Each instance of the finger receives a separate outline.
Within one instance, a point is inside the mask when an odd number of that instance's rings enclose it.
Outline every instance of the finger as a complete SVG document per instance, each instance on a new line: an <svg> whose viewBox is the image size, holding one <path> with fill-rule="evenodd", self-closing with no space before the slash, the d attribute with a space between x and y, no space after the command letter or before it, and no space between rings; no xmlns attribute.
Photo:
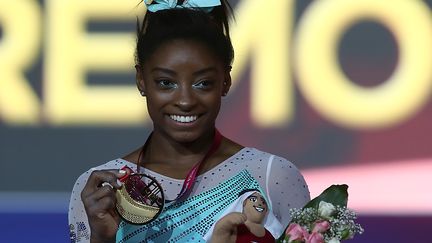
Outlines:
<svg viewBox="0 0 432 243"><path fill-rule="evenodd" d="M116 223L117 226L120 222L120 216L118 212L115 208L111 209L110 208L109 212L113 219Z"/></svg>
<svg viewBox="0 0 432 243"><path fill-rule="evenodd" d="M233 216L232 224L237 225L243 224L247 219L246 215L242 213L237 213L236 213L234 218Z"/></svg>
<svg viewBox="0 0 432 243"><path fill-rule="evenodd" d="M242 212L239 218L240 222L239 224L241 224L245 222L246 222L247 218L245 214L243 213Z"/></svg>
<svg viewBox="0 0 432 243"><path fill-rule="evenodd" d="M96 217L100 219L102 219L105 217L110 215L112 216L113 212L114 214L116 201L115 197L104 197L99 200L97 200L97 203L92 204L87 208L87 212L90 217Z"/></svg>
<svg viewBox="0 0 432 243"><path fill-rule="evenodd" d="M117 182L118 179L126 174L126 171L122 170L96 170L91 173L91 174L84 188L83 189L83 193L81 193L85 196L92 193L99 188L102 184L102 183L107 182L111 184L114 188L119 188L121 187L121 183Z"/></svg>
<svg viewBox="0 0 432 243"><path fill-rule="evenodd" d="M104 186L99 187L97 190L95 190L90 194L83 196L82 194L82 199L84 203L94 203L99 200L105 197L115 198L115 191L116 189L110 184L112 183L104 182Z"/></svg>
<svg viewBox="0 0 432 243"><path fill-rule="evenodd" d="M89 178L89 183L88 181L89 186L95 187L99 187L103 182L107 182L111 183L114 187L116 187L114 183L115 182L120 178L124 176L127 172L124 170L100 170L98 171L93 171Z"/></svg>
<svg viewBox="0 0 432 243"><path fill-rule="evenodd" d="M98 187L99 188L106 186L107 186L112 189L115 190L120 189L122 187L123 183L118 179L116 179L115 182L111 181L110 182L106 181L101 183Z"/></svg>
<svg viewBox="0 0 432 243"><path fill-rule="evenodd" d="M82 200L86 211L91 212L97 211L104 210L111 208L115 208L114 207L116 201L115 190L112 189L108 186L104 186L87 197L83 197ZM107 204L107 202L114 202L111 204Z"/></svg>
<svg viewBox="0 0 432 243"><path fill-rule="evenodd" d="M112 185L108 182L103 182L101 185L101 187L108 186L112 189L114 189L113 185Z"/></svg>

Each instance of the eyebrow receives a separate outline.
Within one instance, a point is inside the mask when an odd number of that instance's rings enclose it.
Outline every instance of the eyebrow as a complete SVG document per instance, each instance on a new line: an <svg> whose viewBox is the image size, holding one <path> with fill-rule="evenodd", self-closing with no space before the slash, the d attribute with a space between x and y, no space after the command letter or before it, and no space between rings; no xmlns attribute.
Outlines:
<svg viewBox="0 0 432 243"><path fill-rule="evenodd" d="M207 67L209 68L205 68L198 71L194 72L195 75L198 75L203 74L209 72L215 72L217 70L216 67Z"/></svg>
<svg viewBox="0 0 432 243"><path fill-rule="evenodd" d="M168 69L160 67L156 67L152 69L151 72L161 72L168 73L172 75L175 75L176 73L175 71Z"/></svg>

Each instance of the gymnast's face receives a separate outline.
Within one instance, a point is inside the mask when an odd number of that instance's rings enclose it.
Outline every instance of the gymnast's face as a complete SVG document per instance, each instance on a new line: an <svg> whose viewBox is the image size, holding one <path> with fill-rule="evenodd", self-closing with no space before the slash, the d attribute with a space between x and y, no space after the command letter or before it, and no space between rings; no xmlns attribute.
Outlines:
<svg viewBox="0 0 432 243"><path fill-rule="evenodd" d="M158 47L150 57L145 61L141 67L137 67L137 83L140 90L146 93L148 111L153 123L155 133L159 133L180 142L192 142L204 135L214 131L215 121L219 112L221 103L221 96L229 89L231 82L229 70L215 54L205 45L197 41L176 39L164 43Z"/></svg>
<svg viewBox="0 0 432 243"><path fill-rule="evenodd" d="M263 222L268 210L267 204L264 198L260 193L256 192L251 195L244 201L243 208L243 212L246 216L247 220L248 220L255 223L260 224Z"/></svg>

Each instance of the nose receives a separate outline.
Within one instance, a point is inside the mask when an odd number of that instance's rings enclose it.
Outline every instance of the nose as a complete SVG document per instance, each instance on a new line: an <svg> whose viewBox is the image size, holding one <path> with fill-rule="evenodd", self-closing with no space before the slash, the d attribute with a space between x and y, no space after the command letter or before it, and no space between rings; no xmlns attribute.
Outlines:
<svg viewBox="0 0 432 243"><path fill-rule="evenodd" d="M181 109L179 110L185 111L189 111L193 109L197 102L194 92L192 89L192 88L185 87L181 87L178 91L176 98L176 100L175 105Z"/></svg>

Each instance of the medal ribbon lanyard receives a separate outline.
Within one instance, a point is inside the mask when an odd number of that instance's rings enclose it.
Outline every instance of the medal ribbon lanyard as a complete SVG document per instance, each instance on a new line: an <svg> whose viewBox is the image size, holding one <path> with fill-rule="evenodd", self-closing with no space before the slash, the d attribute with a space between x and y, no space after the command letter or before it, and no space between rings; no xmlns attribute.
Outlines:
<svg viewBox="0 0 432 243"><path fill-rule="evenodd" d="M193 167L188 173L186 177L181 190L177 197L173 200L167 201L167 203L171 204L181 199L185 196L189 194L192 189L197 177L198 173L202 166L204 161L208 159L212 155L215 153L220 146L223 137L219 131L215 128L215 133L212 145L204 157L197 163ZM139 173L140 161L142 153L146 150L149 141L152 135L150 135L143 147L143 148L138 159L137 170L137 174ZM121 169L129 171L127 174L119 179L121 182L125 182L129 176L133 173L133 170L126 166Z"/></svg>

